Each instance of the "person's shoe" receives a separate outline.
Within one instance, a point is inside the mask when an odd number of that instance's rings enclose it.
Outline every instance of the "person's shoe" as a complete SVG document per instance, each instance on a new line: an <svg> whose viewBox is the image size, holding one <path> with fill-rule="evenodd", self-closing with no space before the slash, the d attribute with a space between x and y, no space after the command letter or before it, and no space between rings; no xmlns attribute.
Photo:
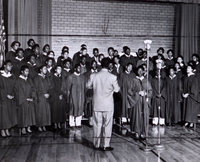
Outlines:
<svg viewBox="0 0 200 162"><path fill-rule="evenodd" d="M42 128L45 133L46 131L46 129L44 125Z"/></svg>
<svg viewBox="0 0 200 162"><path fill-rule="evenodd" d="M54 129L55 129L59 128L57 127L57 123L54 123Z"/></svg>
<svg viewBox="0 0 200 162"><path fill-rule="evenodd" d="M194 123L190 123L189 128L193 128L194 127Z"/></svg>
<svg viewBox="0 0 200 162"><path fill-rule="evenodd" d="M137 141L139 138L139 134L137 133L136 132L134 136Z"/></svg>
<svg viewBox="0 0 200 162"><path fill-rule="evenodd" d="M38 131L41 132L43 131L41 127L38 127Z"/></svg>
<svg viewBox="0 0 200 162"><path fill-rule="evenodd" d="M1 130L1 135L4 139L5 138L7 137L5 131L6 130Z"/></svg>
<svg viewBox="0 0 200 162"><path fill-rule="evenodd" d="M115 149L112 147L104 147L103 146L102 151L111 151Z"/></svg>
<svg viewBox="0 0 200 162"><path fill-rule="evenodd" d="M27 129L28 134L29 133L33 133L32 132L30 128L30 125Z"/></svg>
<svg viewBox="0 0 200 162"><path fill-rule="evenodd" d="M144 134L141 134L140 137L141 140L145 140L146 138Z"/></svg>
<svg viewBox="0 0 200 162"><path fill-rule="evenodd" d="M186 123L185 122L184 127L186 127L190 124L188 123Z"/></svg>
<svg viewBox="0 0 200 162"><path fill-rule="evenodd" d="M7 130L6 128L5 133L7 137L11 137L11 136L8 129Z"/></svg>
<svg viewBox="0 0 200 162"><path fill-rule="evenodd" d="M61 124L59 123L57 125L59 130L60 128L61 130Z"/></svg>
<svg viewBox="0 0 200 162"><path fill-rule="evenodd" d="M22 128L21 133L23 135L27 135L26 129L24 128Z"/></svg>

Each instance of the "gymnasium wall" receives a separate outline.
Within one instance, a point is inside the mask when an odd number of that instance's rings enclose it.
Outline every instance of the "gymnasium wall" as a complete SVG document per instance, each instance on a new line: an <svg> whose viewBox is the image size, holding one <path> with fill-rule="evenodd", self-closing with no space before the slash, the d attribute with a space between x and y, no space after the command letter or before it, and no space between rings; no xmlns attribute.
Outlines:
<svg viewBox="0 0 200 162"><path fill-rule="evenodd" d="M110 1L112 2L101 0L97 1L77 0L52 0L52 48L55 52L57 56L60 56L61 48L65 45L69 47L71 56L80 49L80 44L87 44L89 54L92 55L92 49L98 46L100 53L107 55L107 48L111 46L118 50L120 54L122 51L122 47L126 45L130 47L132 52L136 52L138 48L144 48L143 40L148 39L153 39L152 48L150 54L152 55L156 54L156 50L161 46L166 49L173 48L174 42L173 38L175 26L174 27L175 15L175 5L172 3L158 3L136 2L128 2Z"/></svg>

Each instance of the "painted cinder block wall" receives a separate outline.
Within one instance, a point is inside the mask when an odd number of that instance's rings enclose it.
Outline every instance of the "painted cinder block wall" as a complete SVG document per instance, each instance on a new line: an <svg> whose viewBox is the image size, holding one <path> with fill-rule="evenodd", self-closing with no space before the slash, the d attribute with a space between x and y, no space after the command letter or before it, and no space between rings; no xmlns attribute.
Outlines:
<svg viewBox="0 0 200 162"><path fill-rule="evenodd" d="M61 54L61 48L65 45L69 47L71 56L80 49L80 44L87 44L89 54L92 55L92 48L98 47L101 53L107 54L107 48L111 46L118 50L120 54L122 51L122 47L126 45L130 47L132 52L136 52L138 48L144 48L143 40L151 38L153 40L152 47L150 54L155 55L157 49L161 46L167 49L173 48L174 43L173 34L174 36L175 4L161 3L130 2L108 1L101 1L61 0L52 0L52 48L55 52L57 57Z"/></svg>

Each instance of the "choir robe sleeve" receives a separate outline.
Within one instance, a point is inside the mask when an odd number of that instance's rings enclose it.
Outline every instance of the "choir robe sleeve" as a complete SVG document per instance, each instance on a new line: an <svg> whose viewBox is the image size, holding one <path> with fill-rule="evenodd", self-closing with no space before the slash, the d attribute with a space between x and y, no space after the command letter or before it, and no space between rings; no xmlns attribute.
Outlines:
<svg viewBox="0 0 200 162"><path fill-rule="evenodd" d="M191 88L189 94L190 97L197 102L200 102L200 88L198 87L200 87L199 83L199 79L196 75L192 81Z"/></svg>
<svg viewBox="0 0 200 162"><path fill-rule="evenodd" d="M21 81L19 80L21 79L17 79L16 83L14 87L15 97L17 105L18 106L19 106L24 102L25 102L27 98L25 97L23 92L24 90L24 88Z"/></svg>
<svg viewBox="0 0 200 162"><path fill-rule="evenodd" d="M137 102L139 99L139 91L141 91L141 87L139 82L135 79L133 79L130 83L129 87L128 85L129 88L127 94L128 101L127 105L128 103L128 108L130 108L134 107Z"/></svg>
<svg viewBox="0 0 200 162"><path fill-rule="evenodd" d="M71 88L73 84L73 80L72 75L70 75L67 77L66 84L66 99L67 103L69 103L70 97Z"/></svg>
<svg viewBox="0 0 200 162"><path fill-rule="evenodd" d="M0 100L3 101L6 99L8 94L7 93L4 87L3 83L3 79L1 75L0 76Z"/></svg>

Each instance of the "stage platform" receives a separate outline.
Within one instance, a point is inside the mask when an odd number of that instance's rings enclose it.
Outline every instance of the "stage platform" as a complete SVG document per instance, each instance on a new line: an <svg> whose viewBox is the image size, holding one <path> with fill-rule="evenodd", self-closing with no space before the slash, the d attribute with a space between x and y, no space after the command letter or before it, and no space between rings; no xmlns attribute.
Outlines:
<svg viewBox="0 0 200 162"><path fill-rule="evenodd" d="M18 133L18 129L11 130L12 137L0 138L0 162L5 162L54 162L92 162L160 162L164 161L169 162L200 162L200 124L197 124L196 130L184 128L180 125L173 127L165 126L160 128L160 143L164 146L164 150L160 151L155 149L155 145L159 143L158 135L159 136L158 126L150 126L147 141L134 140L128 130L128 126L121 128L115 125L114 124L111 145L114 149L113 151L103 152L94 150L92 142L93 138L92 129L85 124L80 131L79 129L72 130L67 127L60 130L55 130L49 126L47 132L39 132L35 130L32 134L20 136ZM146 144L150 149L149 153L142 150Z"/></svg>

